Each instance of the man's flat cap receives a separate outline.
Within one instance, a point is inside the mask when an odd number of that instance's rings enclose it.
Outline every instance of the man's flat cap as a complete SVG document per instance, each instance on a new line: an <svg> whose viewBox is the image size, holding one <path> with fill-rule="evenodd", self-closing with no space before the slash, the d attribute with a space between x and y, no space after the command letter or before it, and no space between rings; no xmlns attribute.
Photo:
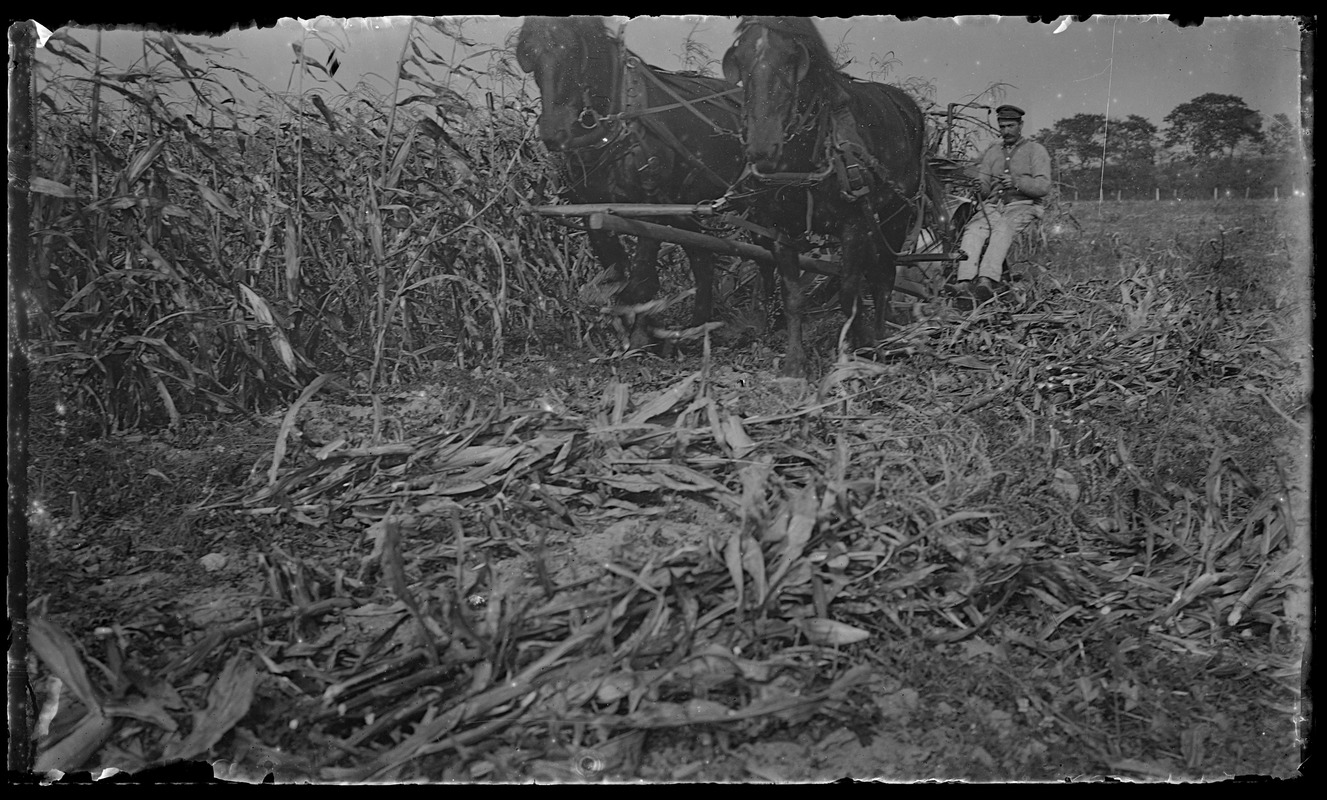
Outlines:
<svg viewBox="0 0 1327 800"><path fill-rule="evenodd" d="M996 115L998 120L1021 120L1025 114L1024 110L1014 105L1007 104L999 106L996 110Z"/></svg>

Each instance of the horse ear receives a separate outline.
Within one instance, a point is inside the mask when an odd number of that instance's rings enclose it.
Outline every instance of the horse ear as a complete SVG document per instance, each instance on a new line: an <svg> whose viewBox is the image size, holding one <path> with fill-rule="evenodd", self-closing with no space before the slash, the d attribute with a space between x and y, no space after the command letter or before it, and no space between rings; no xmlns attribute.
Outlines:
<svg viewBox="0 0 1327 800"><path fill-rule="evenodd" d="M736 58L736 47L732 46L725 53L722 60L722 70L724 78L730 83L737 84L741 83L741 77Z"/></svg>
<svg viewBox="0 0 1327 800"><path fill-rule="evenodd" d="M796 67L796 79L799 83L805 79L809 71L810 63L809 54L804 44L797 42L798 52L798 57Z"/></svg>

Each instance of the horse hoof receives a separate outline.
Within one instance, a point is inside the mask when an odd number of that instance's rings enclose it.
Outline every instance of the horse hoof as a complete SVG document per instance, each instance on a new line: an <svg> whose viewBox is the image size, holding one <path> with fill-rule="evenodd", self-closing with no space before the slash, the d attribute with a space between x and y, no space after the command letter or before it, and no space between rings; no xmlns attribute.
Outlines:
<svg viewBox="0 0 1327 800"><path fill-rule="evenodd" d="M988 301L994 297L996 293L996 288L994 282L987 278L981 278L972 287L972 295L980 304Z"/></svg>

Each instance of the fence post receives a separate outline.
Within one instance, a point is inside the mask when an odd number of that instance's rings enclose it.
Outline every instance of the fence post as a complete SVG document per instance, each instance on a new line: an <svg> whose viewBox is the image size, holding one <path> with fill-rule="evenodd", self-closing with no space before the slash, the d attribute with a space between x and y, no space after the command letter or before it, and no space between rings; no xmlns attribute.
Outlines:
<svg viewBox="0 0 1327 800"><path fill-rule="evenodd" d="M1274 186L1274 195L1273 200L1279 202L1279 187Z"/></svg>

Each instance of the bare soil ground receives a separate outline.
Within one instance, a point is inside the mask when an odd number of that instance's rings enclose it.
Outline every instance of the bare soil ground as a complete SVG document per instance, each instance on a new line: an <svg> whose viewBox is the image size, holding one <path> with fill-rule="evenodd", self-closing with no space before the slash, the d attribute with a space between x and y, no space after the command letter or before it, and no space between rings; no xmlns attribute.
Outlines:
<svg viewBox="0 0 1327 800"><path fill-rule="evenodd" d="M244 421L189 419L175 431L101 437L93 420L65 410L37 367L32 420L32 596L48 640L32 683L52 713L43 747L76 737L88 711L51 677L83 674L111 721L87 740L81 769L141 771L170 760L207 763L220 779L247 781L570 781L1096 780L1215 780L1234 775L1296 776L1300 764L1301 666L1307 631L1310 330L1307 209L1268 203L1077 206L1048 221L1046 245L1015 264L1014 296L972 313L928 303L869 359L835 355L838 313L818 314L811 328L826 374L812 385L776 377L780 335L717 334L708 352L694 343L670 360L564 346L467 371L440 366L429 378L372 394L329 387L296 409Z"/></svg>

